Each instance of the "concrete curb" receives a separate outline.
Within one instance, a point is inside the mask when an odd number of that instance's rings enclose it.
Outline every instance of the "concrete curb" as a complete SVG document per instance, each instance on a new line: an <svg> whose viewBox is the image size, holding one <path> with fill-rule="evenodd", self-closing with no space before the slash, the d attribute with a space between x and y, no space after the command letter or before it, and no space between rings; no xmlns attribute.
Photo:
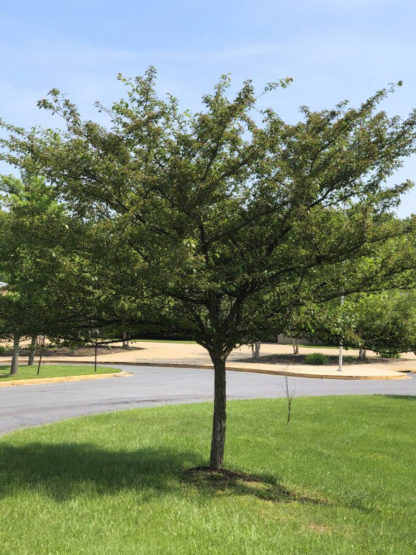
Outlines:
<svg viewBox="0 0 416 555"><path fill-rule="evenodd" d="M408 376L400 372L396 372L396 375L382 376L376 376L378 375L371 376L367 375L363 376L345 375L341 373L335 375L333 374L316 374L304 373L280 370L279 371L255 369L252 370L244 368L237 369L235 368L227 368L227 370L235 370L241 372L261 373L265 374L286 376L291 377L314 378L320 379L349 380L387 380L410 379Z"/></svg>
<svg viewBox="0 0 416 555"><path fill-rule="evenodd" d="M244 372L295 377L325 379L360 380L386 380L411 379L405 374L396 370L394 375L377 375L365 375L361 376L357 375L331 374L319 373L321 374L315 374L304 372L298 372L282 370L275 370L256 368L250 368L234 366L225 368L229 371ZM138 366L161 367L201 369L205 369L214 370L212 365L180 363L144 362L100 361L99 366L108 365ZM93 365L94 361L76 361L72 362L60 359L52 359L44 364L52 363ZM411 370L406 370L406 372L411 372Z"/></svg>
<svg viewBox="0 0 416 555"><path fill-rule="evenodd" d="M2 383L0 380L0 387L7 387L23 385L36 385L46 383L57 383L79 381L121 377L128 377L134 374L130 372L121 371L121 372L110 373L106 374L99 374L72 376L55 377L47 378L21 379L23 380L12 380Z"/></svg>

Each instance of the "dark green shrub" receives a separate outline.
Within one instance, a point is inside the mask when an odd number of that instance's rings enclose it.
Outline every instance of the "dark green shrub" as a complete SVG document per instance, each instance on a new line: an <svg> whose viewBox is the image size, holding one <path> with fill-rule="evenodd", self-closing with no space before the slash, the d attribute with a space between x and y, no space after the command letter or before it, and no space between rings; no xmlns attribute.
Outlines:
<svg viewBox="0 0 416 555"><path fill-rule="evenodd" d="M381 351L378 353L380 357L385 358L400 358L400 354L399 352L389 351Z"/></svg>
<svg viewBox="0 0 416 555"><path fill-rule="evenodd" d="M0 345L0 354L3 354L7 352L8 350L6 346Z"/></svg>
<svg viewBox="0 0 416 555"><path fill-rule="evenodd" d="M322 365L328 363L329 361L328 357L324 354L320 353L313 353L306 355L305 360L305 364Z"/></svg>

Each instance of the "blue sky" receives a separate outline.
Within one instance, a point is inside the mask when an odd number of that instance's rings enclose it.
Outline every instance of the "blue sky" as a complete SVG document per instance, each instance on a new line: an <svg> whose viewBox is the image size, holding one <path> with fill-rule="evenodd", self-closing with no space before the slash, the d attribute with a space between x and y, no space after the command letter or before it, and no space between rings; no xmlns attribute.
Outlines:
<svg viewBox="0 0 416 555"><path fill-rule="evenodd" d="M160 92L170 92L178 96L183 107L199 109L201 96L210 90L221 74L231 72L236 88L245 78L252 78L260 90L266 82L289 76L295 80L289 89L273 93L266 101L291 123L299 117L298 106L307 104L314 109L328 108L346 97L357 104L388 83L403 80L404 84L384 105L386 111L404 116L416 105L416 2L412 0L262 0L253 1L117 0L31 1L22 0L0 5L0 118L26 127L35 124L55 126L57 122L36 108L36 101L54 86L69 95L79 106L84 116L94 117L93 101L99 100L108 105L123 94L123 86L115 80L118 72L131 76L142 73L150 64L158 68ZM405 216L416 211L416 191L411 191L403 201L398 214ZM395 180L416 179L416 157L407 161Z"/></svg>

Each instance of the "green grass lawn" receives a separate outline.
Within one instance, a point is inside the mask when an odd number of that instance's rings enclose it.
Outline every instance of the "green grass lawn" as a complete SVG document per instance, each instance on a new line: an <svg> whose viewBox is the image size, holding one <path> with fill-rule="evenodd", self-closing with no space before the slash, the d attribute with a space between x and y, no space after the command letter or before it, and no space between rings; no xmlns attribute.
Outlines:
<svg viewBox="0 0 416 555"><path fill-rule="evenodd" d="M72 376L94 374L94 365L48 365L46 364L41 366L39 375L37 375L37 365L27 366L29 365L19 366L18 374L14 375L10 375L10 365L0 365L0 383L12 380L33 379ZM107 374L109 373L120 372L120 369L110 368L112 367L101 367L97 366L97 374Z"/></svg>
<svg viewBox="0 0 416 555"><path fill-rule="evenodd" d="M135 410L77 419L11 434L0 439L0 553L5 554L26 553L185 554L204 553L233 554L339 553L352 554L373 553L414 554L416 550L416 397L352 397L294 398L291 425L286 426L285 399L230 402L226 466L256 476L246 480L183 474L184 470L206 463L210 440L211 408L209 404L187 405Z"/></svg>

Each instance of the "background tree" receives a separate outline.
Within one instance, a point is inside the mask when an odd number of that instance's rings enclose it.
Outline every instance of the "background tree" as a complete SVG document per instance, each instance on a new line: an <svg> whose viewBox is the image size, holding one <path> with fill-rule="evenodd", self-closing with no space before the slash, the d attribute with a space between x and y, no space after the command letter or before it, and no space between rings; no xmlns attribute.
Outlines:
<svg viewBox="0 0 416 555"><path fill-rule="evenodd" d="M11 176L1 176L0 181L0 202L3 209L0 213L0 280L6 283L4 294L0 296L0 310L3 316L0 333L4 337L13 338L13 357L11 373L18 373L18 364L19 342L22 337L35 337L47 327L46 321L52 321L53 305L53 278L56 274L60 255L62 237L64 208L55 201L52 189L48 188L42 179L27 176L23 182Z"/></svg>
<svg viewBox="0 0 416 555"><path fill-rule="evenodd" d="M359 349L359 358L364 360L368 349L385 356L393 356L402 352L414 351L416 344L416 295L414 291L388 290L383 292L354 294L347 298L342 307L338 299L317 305L313 304L301 308L296 311L296 317L293 330L299 335L331 345L337 345L342 340L345 347Z"/></svg>
<svg viewBox="0 0 416 555"><path fill-rule="evenodd" d="M18 373L19 338L32 338L29 350L29 363L33 362L34 347L33 338L45 336L52 340L66 340L76 344L90 341L90 330L107 323L116 312L120 318L122 302L112 297L108 282L104 287L106 272L103 263L109 257L104 253L107 246L105 229L85 224L81 221L72 218L66 206L57 200L55 190L46 184L44 179L26 174L21 180L11 176L0 176L1 203L0 218L0 281L7 282L0 298L0 336L13 340L14 346L11 373ZM112 256L112 269L111 280L115 279L115 256Z"/></svg>
<svg viewBox="0 0 416 555"><path fill-rule="evenodd" d="M3 141L3 159L42 173L82 221L111 224L114 244L128 247L129 266L121 268L131 298L137 305L136 325L142 322L192 338L208 350L215 369L215 392L210 467L218 469L223 466L226 420L226 359L234 347L252 340L264 299L273 297L274 302L264 308L276 314L287 313L296 303L331 298L339 294L343 270L353 277L343 293L364 290L397 274L414 270L414 242L408 238L413 229L413 221L398 222L386 216L411 183L385 187L386 180L399 167L402 158L414 152L416 114L403 121L375 110L388 91L381 90L355 110L343 102L331 110L314 112L302 107L302 120L294 125L287 124L271 109L261 109L251 81L247 81L233 99L228 96L229 78L223 77L212 94L204 96L202 112L180 112L175 98L160 99L155 91L155 72L152 68L142 77L126 81L127 97L106 110L111 122L109 129L90 121L83 121L75 106L55 90L39 105L64 117L66 130L26 131L8 126L9 137ZM378 251L378 246L401 236L404 248ZM278 86L271 84L265 92Z"/></svg>
<svg viewBox="0 0 416 555"><path fill-rule="evenodd" d="M355 344L363 350L369 349L378 353L382 356L395 356L402 352L416 351L416 295L414 291L387 291L376 295L361 295L355 300L354 305L350 310L354 310L356 322L354 328L358 340Z"/></svg>

